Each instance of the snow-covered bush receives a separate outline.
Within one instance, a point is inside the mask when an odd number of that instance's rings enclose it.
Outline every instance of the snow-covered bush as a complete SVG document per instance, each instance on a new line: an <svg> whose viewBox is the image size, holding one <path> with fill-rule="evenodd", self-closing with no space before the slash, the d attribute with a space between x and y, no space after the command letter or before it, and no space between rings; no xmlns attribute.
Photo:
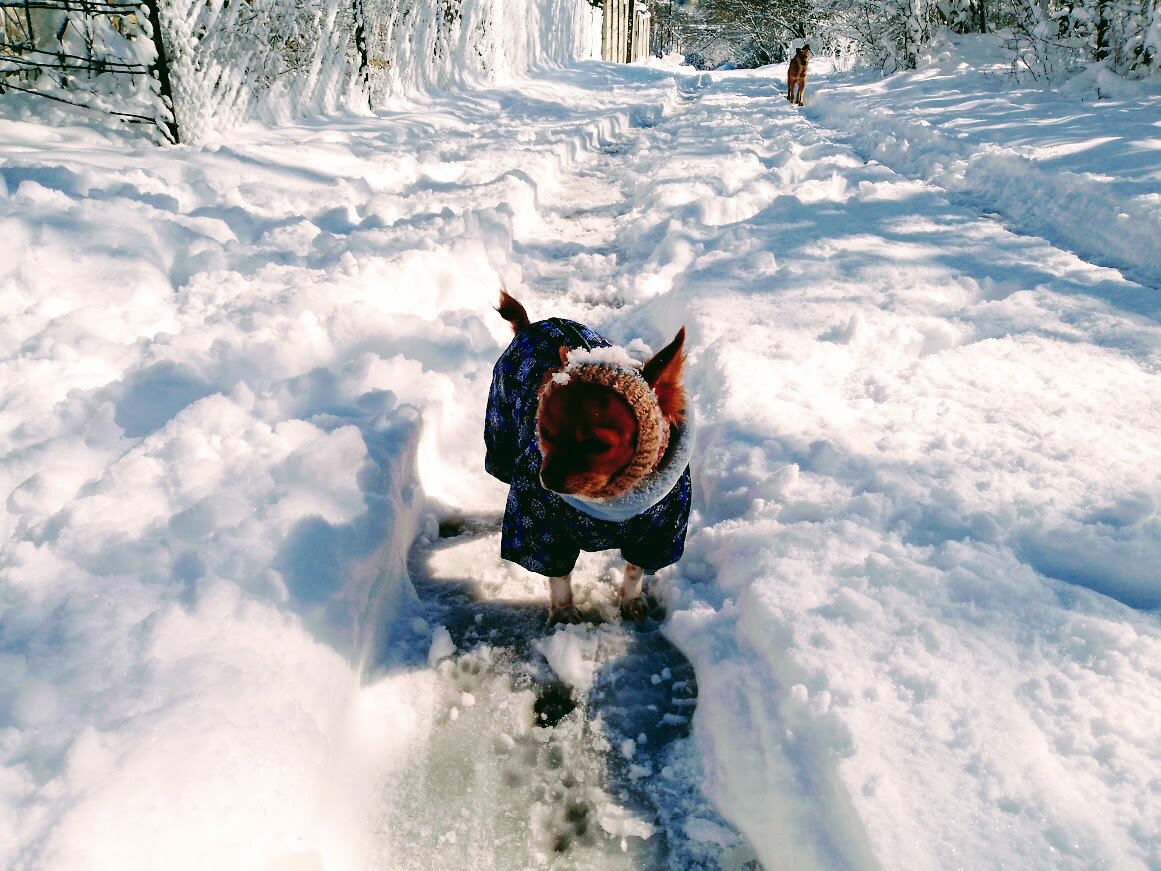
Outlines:
<svg viewBox="0 0 1161 871"><path fill-rule="evenodd" d="M536 65L588 57L593 33L598 26L593 7L585 0L361 0L367 28L367 79L372 107L391 95L470 82L491 81L522 73Z"/></svg>
<svg viewBox="0 0 1161 871"><path fill-rule="evenodd" d="M654 47L661 55L681 47L690 63L701 68L714 68L728 62L734 68L749 68L787 60L802 41L812 41L829 14L823 5L812 0L773 0L766 2L751 0L701 0L695 5L673 7L670 3L654 2L651 7L656 32L665 42ZM820 44L815 50L825 49Z"/></svg>
<svg viewBox="0 0 1161 871"><path fill-rule="evenodd" d="M846 42L863 62L887 72L915 68L921 47L929 40L940 12L938 6L925 0L822 0L827 6L825 45L837 45Z"/></svg>
<svg viewBox="0 0 1161 871"><path fill-rule="evenodd" d="M1013 5L1013 46L1017 65L1037 77L1053 80L1093 62L1101 62L1114 72L1132 78L1140 78L1157 71L1157 59L1161 46L1161 19L1157 4L1144 0L1049 0L1043 3L1024 0Z"/></svg>
<svg viewBox="0 0 1161 871"><path fill-rule="evenodd" d="M1156 58L1161 47L1161 27L1157 5L1149 0L1001 0L991 3L974 0L818 0L830 4L832 28L854 37L864 62L888 72L915 66L922 48L942 26L961 33L1009 31L1013 67L1052 81L1094 62L1102 62L1118 74L1139 78L1157 70Z"/></svg>

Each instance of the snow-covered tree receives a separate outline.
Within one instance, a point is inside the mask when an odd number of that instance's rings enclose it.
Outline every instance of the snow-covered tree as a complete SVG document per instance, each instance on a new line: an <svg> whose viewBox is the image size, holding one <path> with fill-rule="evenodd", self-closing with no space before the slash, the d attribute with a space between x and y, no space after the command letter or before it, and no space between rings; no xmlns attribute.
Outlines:
<svg viewBox="0 0 1161 871"><path fill-rule="evenodd" d="M927 0L820 0L828 5L832 43L840 35L847 38L854 46L860 57L871 65L889 72L915 67L922 47L929 41L934 28L944 15L940 6Z"/></svg>
<svg viewBox="0 0 1161 871"><path fill-rule="evenodd" d="M1039 77L1054 79L1089 63L1100 62L1119 74L1140 77L1156 72L1158 52L1161 47L1161 14L1156 0L1021 0L1014 5L1015 33L1013 44L1019 65Z"/></svg>
<svg viewBox="0 0 1161 871"><path fill-rule="evenodd" d="M1092 62L1100 62L1119 74L1138 77L1157 72L1161 41L1161 2L1157 0L700 0L696 5L676 6L666 0L651 0L655 22L661 22L663 33L677 33L677 41L698 64L709 67L726 60L742 67L784 60L791 45L808 38L817 52L832 50L849 43L863 62L888 71L915 67L926 43L944 26L960 33L1011 30L1014 66L1051 79Z"/></svg>
<svg viewBox="0 0 1161 871"><path fill-rule="evenodd" d="M665 32L672 31L676 41L700 66L714 66L726 60L738 67L751 67L784 60L791 54L794 45L813 38L827 17L827 10L814 0L701 0L695 5L676 5L663 0L652 3L655 28L659 23Z"/></svg>

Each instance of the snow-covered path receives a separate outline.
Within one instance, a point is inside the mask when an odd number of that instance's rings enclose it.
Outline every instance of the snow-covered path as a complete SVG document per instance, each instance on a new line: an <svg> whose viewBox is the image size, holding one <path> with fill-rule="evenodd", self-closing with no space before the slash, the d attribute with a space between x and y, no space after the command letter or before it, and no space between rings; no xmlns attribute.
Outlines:
<svg viewBox="0 0 1161 871"><path fill-rule="evenodd" d="M1076 228L1058 213L1007 220L1005 201L984 209L922 163L865 162L877 108L851 119L863 97L821 77L803 114L780 98L779 70L722 74L589 64L503 87L402 105L397 112L249 131L228 146L150 151L93 131L0 121L3 322L5 547L0 698L5 700L0 865L18 867L444 867L465 862L465 833L535 865L567 868L591 843L553 855L552 809L532 790L488 805L513 825L458 823L473 801L455 767L489 752L536 756L532 688L554 674L596 711L623 635L606 626L489 641L489 615L510 612L519 627L543 593L540 580L500 561L494 527L505 489L482 472L483 397L507 328L490 308L501 281L538 317L574 316L615 340L657 346L684 323L689 331L689 386L701 424L687 557L653 581L674 650L651 682L686 706L690 684L672 675L692 664L698 693L691 737L674 734L668 770L642 746L600 746L600 725L565 724L599 753L576 764L615 785L633 761L672 803L670 819L641 820L613 786L587 805L613 849L659 824L679 854L740 869L755 854L765 868L1150 868L1160 863L1161 565L1161 336L1150 291L1122 276L1146 280L1150 261L1094 258L1044 226ZM578 564L581 599L600 612L611 598L615 554L594 554ZM430 590L470 579L483 616L474 637ZM1143 224L1130 251L1161 242L1161 227ZM1112 157L1106 175L1135 184L1126 159ZM935 154L945 140L910 138L907 151ZM503 788L504 762L474 780ZM957 124L980 126L966 105Z"/></svg>

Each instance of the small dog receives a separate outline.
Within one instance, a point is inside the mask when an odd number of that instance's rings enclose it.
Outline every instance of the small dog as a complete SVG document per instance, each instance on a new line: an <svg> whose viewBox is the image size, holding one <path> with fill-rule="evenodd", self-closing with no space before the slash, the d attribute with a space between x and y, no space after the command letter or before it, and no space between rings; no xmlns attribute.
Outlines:
<svg viewBox="0 0 1161 871"><path fill-rule="evenodd" d="M511 324L515 336L495 365L488 401L485 437L487 472L510 485L503 523L501 557L549 578L550 624L582 622L571 592L571 572L580 552L619 548L626 562L620 594L621 613L625 619L642 620L649 612L643 593L643 574L677 562L683 552L691 498L688 457L693 435L686 421L686 398L682 383L684 326L671 343L641 365L586 326L559 317L532 323L522 305L502 290L497 311Z"/></svg>
<svg viewBox="0 0 1161 871"><path fill-rule="evenodd" d="M787 100L802 107L809 61L811 51L808 43L797 50L788 67L788 85Z"/></svg>

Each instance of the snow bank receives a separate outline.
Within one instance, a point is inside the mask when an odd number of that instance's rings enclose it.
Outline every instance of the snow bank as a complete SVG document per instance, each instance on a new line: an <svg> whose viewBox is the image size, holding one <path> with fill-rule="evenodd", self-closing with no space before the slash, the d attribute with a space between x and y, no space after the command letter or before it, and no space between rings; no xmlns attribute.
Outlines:
<svg viewBox="0 0 1161 871"><path fill-rule="evenodd" d="M238 236L220 219L175 213L178 196L200 201L207 192L195 174L152 201L147 180L107 152L96 157L125 169L50 170L12 185L4 222L17 230L4 278L4 329L23 352L5 359L4 525L9 537L2 568L5 608L0 696L10 712L5 750L6 867L238 867L303 852L331 865L355 865L368 840L358 824L375 767L388 770L415 719L407 699L422 690L422 679L397 675L363 688L353 667L373 641L384 612L408 599L404 561L418 511L414 459L419 439L418 412L375 381L378 357L360 347L382 340L389 313L376 314L370 289L336 280L344 272L338 254L295 278L280 266L259 266L245 275L214 268ZM111 219L98 194L109 190L117 218ZM181 260L201 256L204 273Z"/></svg>
<svg viewBox="0 0 1161 871"><path fill-rule="evenodd" d="M853 74L815 80L806 114L866 159L880 162L903 175L938 185L960 203L984 213L994 213L1020 232L1042 236L1090 261L1121 270L1131 279L1153 289L1161 287L1161 267L1155 252L1161 247L1161 207L1156 169L1161 154L1153 131L1161 100L1154 83L1116 80L1116 87L1105 84L1103 100L1077 82L1064 92L1032 86L1015 87L991 56L992 37L963 37L942 44L919 70L882 79ZM1158 302L1154 293L1145 310L1156 313ZM838 97L837 84L849 82Z"/></svg>

